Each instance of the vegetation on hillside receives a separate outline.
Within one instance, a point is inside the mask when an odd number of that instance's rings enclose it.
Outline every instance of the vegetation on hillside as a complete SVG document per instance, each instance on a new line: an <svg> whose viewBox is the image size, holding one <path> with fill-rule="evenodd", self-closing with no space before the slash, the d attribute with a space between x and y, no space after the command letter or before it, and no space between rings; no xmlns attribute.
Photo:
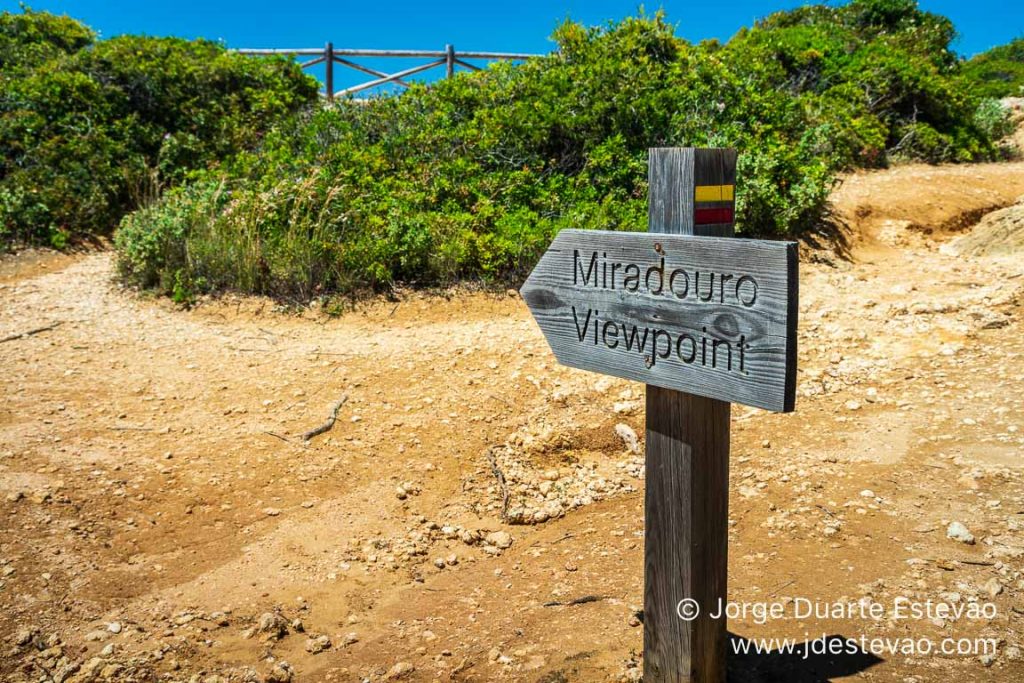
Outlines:
<svg viewBox="0 0 1024 683"><path fill-rule="evenodd" d="M316 83L286 59L252 59L229 53L221 46L206 41L124 36L98 42L90 30L71 19L28 10L0 16L0 241L45 241L60 247L71 234L109 233L124 214L154 201L164 188L182 182L190 170L210 168L241 149L254 148L267 130L316 99Z"/></svg>
<svg viewBox="0 0 1024 683"><path fill-rule="evenodd" d="M69 19L31 11L0 14L0 241L16 238L63 242L71 232L106 232L123 217L116 238L121 272L128 281L188 300L199 292L229 289L305 299L329 292L387 288L397 282L437 285L461 279L508 280L523 276L562 227L644 230L646 219L646 155L650 146L730 146L740 150L737 226L745 235L794 236L822 229L836 175L850 168L882 166L895 161L955 162L997 158L1007 119L1001 108L974 93L950 44L955 32L947 18L921 11L914 0L854 0L842 6L810 6L771 15L727 41L692 44L679 39L660 13L591 29L568 21L555 31L556 52L520 65L500 64L390 97L316 105L315 84L290 62L242 57L209 42L129 37L98 41L88 29Z"/></svg>
<svg viewBox="0 0 1024 683"><path fill-rule="evenodd" d="M444 283L459 279L515 279L529 270L558 230L568 227L643 230L646 222L646 152L653 145L731 146L739 149L738 229L750 235L796 235L820 228L837 171L855 167L881 166L895 159L966 161L996 157L994 121L976 117L980 103L961 83L948 19L920 11L912 0L857 0L841 7L815 6L772 15L723 44L682 42L659 14L592 29L568 22L556 30L557 52L515 67L506 64L365 103L347 102L310 112L269 134L257 151L237 156L228 168L202 175L158 204L126 218L118 235L122 271L130 281L188 297L197 292L229 288L303 299L328 291L386 287L395 282Z"/></svg>
<svg viewBox="0 0 1024 683"><path fill-rule="evenodd" d="M964 77L970 82L972 91L981 96L996 98L1009 97L1024 97L1024 38L1018 38L1005 45L996 47L969 60L963 66Z"/></svg>

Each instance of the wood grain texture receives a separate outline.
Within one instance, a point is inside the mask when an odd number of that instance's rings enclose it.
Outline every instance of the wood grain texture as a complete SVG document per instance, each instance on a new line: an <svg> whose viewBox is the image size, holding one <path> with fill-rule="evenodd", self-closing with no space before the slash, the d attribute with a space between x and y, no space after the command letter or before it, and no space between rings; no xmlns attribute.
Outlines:
<svg viewBox="0 0 1024 683"><path fill-rule="evenodd" d="M644 622L644 681L652 683L724 683L726 669L726 619L710 619L727 592L728 494L730 403L648 385L646 399L645 547ZM684 599L696 600L701 612L694 621L684 621L676 611Z"/></svg>
<svg viewBox="0 0 1024 683"><path fill-rule="evenodd" d="M566 230L559 234L520 291L559 361L563 364L705 396L777 411L792 410L795 388L792 351L795 347L796 244L785 242L619 232ZM614 288L599 286L604 264L611 268L619 264L636 264L641 275L638 291L624 289L624 268L615 269ZM650 276L650 290L644 284L650 267L660 269ZM591 257L597 253L596 269L591 270ZM754 288L756 282L756 301L748 307ZM635 326L635 343L626 343Z"/></svg>
<svg viewBox="0 0 1024 683"><path fill-rule="evenodd" d="M644 655L644 680L650 683L725 683L727 670L726 619L710 619L711 611L727 596L728 534L728 472L730 441L730 406L728 402L648 384L646 393ZM730 150L684 149L650 150L649 175L650 198L649 233L732 236L733 224L697 225L694 220L694 185L734 184L736 153ZM679 612L682 600L695 600L701 612L692 622L682 619ZM786 327L788 334L795 334L795 311L790 330L788 316ZM796 286L787 282L787 295Z"/></svg>

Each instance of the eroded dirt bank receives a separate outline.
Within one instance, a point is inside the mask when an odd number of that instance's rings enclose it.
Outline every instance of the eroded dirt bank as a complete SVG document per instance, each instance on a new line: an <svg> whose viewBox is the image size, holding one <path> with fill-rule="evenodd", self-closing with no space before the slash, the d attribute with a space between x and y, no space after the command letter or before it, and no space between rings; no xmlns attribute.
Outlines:
<svg viewBox="0 0 1024 683"><path fill-rule="evenodd" d="M108 253L71 259L0 265L0 338L60 322L58 327L0 345L0 674L12 681L76 680L593 681L634 679L641 645L643 456L629 448L627 426L643 437L643 386L559 367L518 297L477 295L381 302L340 318L283 315L257 300L221 301L184 312L115 287ZM1024 257L969 260L940 252L941 243L1024 192L1024 163L950 168L911 167L851 177L835 196L851 231L852 259L802 264L798 411L779 416L734 405L731 493L730 598L738 602L794 599L891 602L899 596L958 604L994 602L996 618L866 619L813 616L760 623L750 615L729 622L737 637L996 638L994 657L893 654L880 658L750 656L733 660L735 680L1015 681L1024 677L1024 574L1024 365ZM333 429L304 446L300 434L320 424L343 394L348 398ZM507 479L510 510L537 524L504 524L496 468ZM950 522L964 524L975 544L946 538Z"/></svg>

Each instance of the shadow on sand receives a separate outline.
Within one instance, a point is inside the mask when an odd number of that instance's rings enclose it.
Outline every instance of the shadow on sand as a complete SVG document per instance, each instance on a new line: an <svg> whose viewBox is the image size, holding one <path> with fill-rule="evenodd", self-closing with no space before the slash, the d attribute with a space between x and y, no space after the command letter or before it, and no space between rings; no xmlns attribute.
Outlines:
<svg viewBox="0 0 1024 683"><path fill-rule="evenodd" d="M858 643L838 635L830 635L818 641L807 655L805 644L792 652L772 651L758 653L754 647L754 642L729 632L728 683L828 683L836 678L853 675L866 670L884 660L874 655L861 651Z"/></svg>

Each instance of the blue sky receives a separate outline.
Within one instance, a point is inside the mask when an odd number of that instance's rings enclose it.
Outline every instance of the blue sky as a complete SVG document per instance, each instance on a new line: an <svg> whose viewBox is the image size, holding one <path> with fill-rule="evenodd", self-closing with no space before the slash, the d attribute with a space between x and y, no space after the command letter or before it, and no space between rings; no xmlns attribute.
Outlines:
<svg viewBox="0 0 1024 683"><path fill-rule="evenodd" d="M109 38L125 32L223 40L230 47L320 47L330 39L336 47L440 50L449 42L458 50L544 53L553 48L548 36L566 17L590 25L637 14L641 3L610 0L517 0L513 2L475 2L456 0L434 3L406 0L370 2L307 0L205 0L147 1L109 0L29 0L30 7L74 16ZM1024 5L1016 0L920 0L922 8L951 17L961 35L954 48L968 56L1024 35ZM661 7L681 37L694 41L714 37L725 40L741 27L773 11L798 6L805 2L780 0L754 2L746 0L698 2L665 0L662 4L645 4L649 12ZM417 63L393 59L364 64L395 72ZM364 80L361 75L340 68L336 77L339 87ZM18 10L17 0L0 0L0 9Z"/></svg>

